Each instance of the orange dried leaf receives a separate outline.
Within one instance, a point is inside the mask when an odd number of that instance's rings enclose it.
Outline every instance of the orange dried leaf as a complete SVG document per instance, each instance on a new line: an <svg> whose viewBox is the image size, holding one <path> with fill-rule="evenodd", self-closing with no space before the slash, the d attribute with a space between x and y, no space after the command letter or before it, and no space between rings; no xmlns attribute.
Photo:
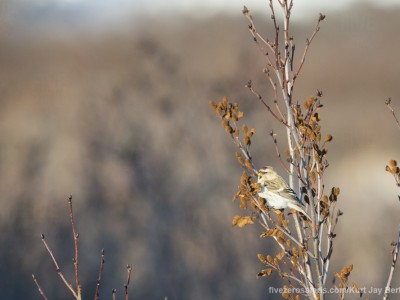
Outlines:
<svg viewBox="0 0 400 300"><path fill-rule="evenodd" d="M267 262L266 258L261 254L257 254L258 259L259 259L262 264L266 264Z"/></svg>
<svg viewBox="0 0 400 300"><path fill-rule="evenodd" d="M273 264L276 266L280 265L279 264L279 260L275 257L273 260Z"/></svg>
<svg viewBox="0 0 400 300"><path fill-rule="evenodd" d="M243 172L241 177L240 181L242 185L246 185L248 181L248 176L246 172Z"/></svg>
<svg viewBox="0 0 400 300"><path fill-rule="evenodd" d="M243 228L244 226L254 224L252 217L248 216L241 216L237 215L233 218L232 223L233 226L238 226L239 228Z"/></svg>
<svg viewBox="0 0 400 300"><path fill-rule="evenodd" d="M243 165L244 163L244 161L240 153L238 152L236 152L236 157L239 163Z"/></svg>
<svg viewBox="0 0 400 300"><path fill-rule="evenodd" d="M298 249L294 247L292 250L292 252L293 256L297 258L299 254L298 250L296 250Z"/></svg>
<svg viewBox="0 0 400 300"><path fill-rule="evenodd" d="M275 236L276 234L279 230L280 229L274 228L268 230L267 231L262 233L260 236L260 238L263 238L269 236Z"/></svg>
<svg viewBox="0 0 400 300"><path fill-rule="evenodd" d="M396 160L390 160L389 163L391 167L396 167L397 165L397 164Z"/></svg>
<svg viewBox="0 0 400 300"><path fill-rule="evenodd" d="M282 260L284 258L285 254L285 250L283 250L279 252L276 257L278 260Z"/></svg>
<svg viewBox="0 0 400 300"><path fill-rule="evenodd" d="M260 273L259 272L257 276L259 277L263 277L270 276L274 270L270 268L262 270Z"/></svg>
<svg viewBox="0 0 400 300"><path fill-rule="evenodd" d="M278 243L282 245L284 245L285 242L283 238L279 237L278 236L277 241Z"/></svg>
<svg viewBox="0 0 400 300"><path fill-rule="evenodd" d="M246 146L249 146L251 144L251 140L250 140L249 136L245 136L244 138L244 142Z"/></svg>
<svg viewBox="0 0 400 300"><path fill-rule="evenodd" d="M248 169L252 170L250 169L253 169L253 167L251 163L247 158L245 161L245 165Z"/></svg>
<svg viewBox="0 0 400 300"><path fill-rule="evenodd" d="M283 290L282 297L286 299L290 297L291 295L289 292L289 288L285 285L283 288L284 292Z"/></svg>
<svg viewBox="0 0 400 300"><path fill-rule="evenodd" d="M210 102L209 102L211 107L215 110L217 109L217 106L215 102L211 100Z"/></svg>
<svg viewBox="0 0 400 300"><path fill-rule="evenodd" d="M338 196L340 193L340 188L338 187L333 187L332 190L332 194L336 196Z"/></svg>
<svg viewBox="0 0 400 300"><path fill-rule="evenodd" d="M245 134L247 134L248 130L248 128L246 124L243 124L242 129Z"/></svg>
<svg viewBox="0 0 400 300"><path fill-rule="evenodd" d="M331 136L333 135L327 134L325 138L325 142L329 142L332 141L333 137Z"/></svg>

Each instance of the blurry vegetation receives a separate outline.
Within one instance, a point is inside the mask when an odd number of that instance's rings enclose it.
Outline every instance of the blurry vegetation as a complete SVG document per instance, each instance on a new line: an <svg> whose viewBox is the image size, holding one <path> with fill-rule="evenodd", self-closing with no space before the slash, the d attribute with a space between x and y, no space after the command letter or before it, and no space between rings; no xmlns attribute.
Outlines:
<svg viewBox="0 0 400 300"><path fill-rule="evenodd" d="M9 299L41 299L29 275L34 272L38 278L54 274L54 279L41 282L50 299L67 298L68 292L57 278L52 263L40 242L41 232L51 241L59 261L71 261L72 245L70 226L65 222L64 195L74 194L74 207L79 226L81 259L86 264L81 269L82 299L92 299L91 288L98 276L99 250L106 249L107 257L103 278L114 278L101 286L105 295L118 284L126 282L126 275L120 268L131 262L135 269L130 295L134 299L240 299L265 299L265 281L254 279L262 266L254 257L273 243L259 244L259 229L246 227L246 233L231 229L231 218L241 212L229 201L241 172L223 131L207 107L208 101L225 95L237 101L259 136L268 136L272 127L278 136L282 134L273 121L265 121L265 115L244 86L249 77L269 95L273 95L260 69L262 59L253 45L244 19L219 16L208 20L149 19L133 24L124 21L119 28L111 28L98 33L71 30L69 20L63 20L62 30L53 32L54 27L23 23L23 19L9 20L1 33L0 62L0 177L1 204L0 219L1 236L0 266L2 297ZM388 198L396 189L382 174L387 157L394 157L400 146L380 101L388 94L400 94L397 72L400 68L400 61L387 58L397 56L398 11L378 11L367 7L330 16L318 41L318 48L312 49L299 84L298 99L307 99L319 86L325 93L325 125L336 139L329 149L331 168L328 179L340 186L343 211L358 212L342 216L346 226L338 226L337 252L358 253L347 261L334 261L335 266L354 262L353 279L364 284L386 283L387 261L391 248L376 248L394 237L398 215ZM252 139L252 149L257 167L277 157L273 143ZM387 221L383 231L370 222L372 216ZM296 24L296 34L306 34L310 24ZM350 230L354 220L365 231L357 232ZM67 274L74 274L71 262L63 271ZM395 287L399 278L393 278Z"/></svg>

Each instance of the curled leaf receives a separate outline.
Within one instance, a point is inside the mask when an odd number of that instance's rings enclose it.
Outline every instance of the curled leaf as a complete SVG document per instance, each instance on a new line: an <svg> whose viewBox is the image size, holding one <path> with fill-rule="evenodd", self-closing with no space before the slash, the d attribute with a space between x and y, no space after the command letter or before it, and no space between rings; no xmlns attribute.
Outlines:
<svg viewBox="0 0 400 300"><path fill-rule="evenodd" d="M236 226L240 228L243 228L244 226L254 224L252 217L248 216L241 216L237 215L233 218L232 223L233 224L231 225Z"/></svg>

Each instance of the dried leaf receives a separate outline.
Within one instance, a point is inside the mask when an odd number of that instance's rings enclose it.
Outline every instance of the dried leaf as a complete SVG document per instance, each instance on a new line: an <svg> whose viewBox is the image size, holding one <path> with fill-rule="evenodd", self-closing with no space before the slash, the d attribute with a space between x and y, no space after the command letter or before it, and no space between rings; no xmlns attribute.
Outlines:
<svg viewBox="0 0 400 300"><path fill-rule="evenodd" d="M276 236L279 231L279 229L277 228L272 228L268 230L260 235L260 238L263 238L269 236Z"/></svg>
<svg viewBox="0 0 400 300"><path fill-rule="evenodd" d="M258 259L259 259L262 264L266 264L267 263L267 259L261 254L257 254Z"/></svg>
<svg viewBox="0 0 400 300"><path fill-rule="evenodd" d="M278 260L282 260L284 258L285 254L285 250L283 250L279 252L276 256L276 257Z"/></svg>
<svg viewBox="0 0 400 300"><path fill-rule="evenodd" d="M282 245L284 245L285 242L283 238L279 237L278 236L277 241L278 243Z"/></svg>
<svg viewBox="0 0 400 300"><path fill-rule="evenodd" d="M285 285L283 288L284 292L283 290L282 297L286 299L290 297L291 294L288 292L290 291L288 287Z"/></svg>
<svg viewBox="0 0 400 300"><path fill-rule="evenodd" d="M333 135L327 134L325 138L325 142L329 142L332 141L333 137L331 136Z"/></svg>
<svg viewBox="0 0 400 300"><path fill-rule="evenodd" d="M274 270L270 268L262 270L260 273L259 272L257 276L259 277L263 277L270 276Z"/></svg>
<svg viewBox="0 0 400 300"><path fill-rule="evenodd" d="M296 257L297 258L299 254L298 250L296 249L298 248L293 247L292 251L293 257Z"/></svg>
<svg viewBox="0 0 400 300"><path fill-rule="evenodd" d="M210 102L209 102L211 107L215 110L217 109L217 106L215 102L211 100Z"/></svg>
<svg viewBox="0 0 400 300"><path fill-rule="evenodd" d="M236 157L239 163L242 165L244 164L244 160L239 152L236 152Z"/></svg>
<svg viewBox="0 0 400 300"><path fill-rule="evenodd" d="M238 226L239 228L243 228L244 226L254 224L252 217L248 216L241 216L237 215L233 218L232 223L233 226Z"/></svg>
<svg viewBox="0 0 400 300"><path fill-rule="evenodd" d="M250 169L253 169L253 167L251 163L247 158L245 161L245 165L248 169L252 170Z"/></svg>

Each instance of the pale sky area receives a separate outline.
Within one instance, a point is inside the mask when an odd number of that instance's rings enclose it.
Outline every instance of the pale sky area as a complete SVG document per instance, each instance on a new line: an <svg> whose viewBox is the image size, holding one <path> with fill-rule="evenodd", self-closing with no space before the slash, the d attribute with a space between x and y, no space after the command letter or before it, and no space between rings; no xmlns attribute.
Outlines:
<svg viewBox="0 0 400 300"><path fill-rule="evenodd" d="M239 14L244 4L252 11L267 11L268 5L268 0L151 0L82 0L18 0L13 3L33 4L41 7L56 6L60 8L74 9L81 8L79 9L90 11L90 15L106 19L119 18L123 16L131 16L138 13L142 15L164 15L176 13L181 14L191 14L195 17L202 17L220 13ZM308 17L312 14L320 12L328 13L330 11L344 8L349 5L356 3L360 5L371 4L379 6L386 6L395 5L400 6L400 0L382 0L378 1L368 0L295 0L295 4L293 14L294 19Z"/></svg>

